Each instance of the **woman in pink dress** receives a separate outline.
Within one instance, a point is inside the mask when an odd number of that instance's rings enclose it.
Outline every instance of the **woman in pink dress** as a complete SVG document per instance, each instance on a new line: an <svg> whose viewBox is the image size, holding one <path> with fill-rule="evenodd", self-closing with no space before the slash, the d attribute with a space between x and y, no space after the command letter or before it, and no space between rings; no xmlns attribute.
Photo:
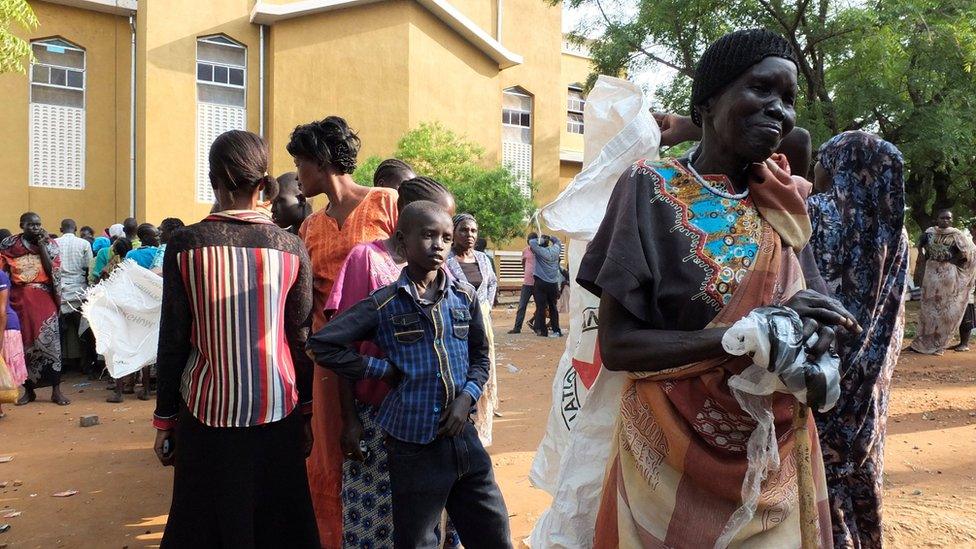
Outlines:
<svg viewBox="0 0 976 549"><path fill-rule="evenodd" d="M340 442L345 457L342 480L343 535L347 546L393 547L392 505L386 452L382 432L374 421L379 408L390 388L379 379L361 380L354 385L340 378L339 389L343 418L343 428ZM354 246L336 276L331 295L325 306L327 318L343 312L365 298L372 292L397 280L405 263L392 237ZM445 187L430 178L418 177L401 183L397 205L399 212L409 203L420 200L432 201L439 204L453 216L455 208L453 196ZM360 343L360 353L381 357L380 351L369 342Z"/></svg>

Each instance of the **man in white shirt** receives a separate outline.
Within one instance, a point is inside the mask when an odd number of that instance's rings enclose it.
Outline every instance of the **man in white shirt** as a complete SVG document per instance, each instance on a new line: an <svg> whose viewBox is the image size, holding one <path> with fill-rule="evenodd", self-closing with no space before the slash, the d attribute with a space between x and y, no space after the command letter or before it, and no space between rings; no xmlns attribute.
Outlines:
<svg viewBox="0 0 976 549"><path fill-rule="evenodd" d="M94 349L88 350L93 341L83 342L79 330L81 318L80 310L88 287L87 278L93 255L90 244L85 240L76 236L77 224L73 219L64 219L61 224L61 237L56 239L61 252L61 276L59 284L59 294L61 298L61 315L62 361L65 366L88 370L94 358Z"/></svg>

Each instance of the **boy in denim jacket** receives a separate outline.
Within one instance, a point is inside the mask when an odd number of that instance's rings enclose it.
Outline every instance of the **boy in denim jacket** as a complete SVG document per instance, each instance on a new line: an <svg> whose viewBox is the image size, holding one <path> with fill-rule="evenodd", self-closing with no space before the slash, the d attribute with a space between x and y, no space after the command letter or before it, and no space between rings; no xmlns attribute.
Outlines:
<svg viewBox="0 0 976 549"><path fill-rule="evenodd" d="M401 211L395 240L408 261L398 281L374 292L371 296L331 320L328 325L309 339L308 348L315 356L316 362L352 380L382 378L395 388L382 403L377 420L386 435L392 489L395 547L434 548L438 544L436 530L445 507L466 548L511 548L508 515L502 495L494 479L491 461L469 418L489 373L489 352L484 322L473 286L449 278L442 267L451 246L453 229L450 217L440 206L428 201L413 202ZM351 345L370 340L384 352L386 358L362 357Z"/></svg>

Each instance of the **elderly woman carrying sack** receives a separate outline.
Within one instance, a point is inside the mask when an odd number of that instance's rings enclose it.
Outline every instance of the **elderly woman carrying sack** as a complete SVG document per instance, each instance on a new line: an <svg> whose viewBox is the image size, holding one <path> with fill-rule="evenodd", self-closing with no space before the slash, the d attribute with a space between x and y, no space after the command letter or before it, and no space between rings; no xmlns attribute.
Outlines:
<svg viewBox="0 0 976 549"><path fill-rule="evenodd" d="M804 323L804 337L817 333L816 344L807 339L807 353L816 358L829 350L836 327L857 331L856 321L837 301L806 289L797 254L806 244L811 229L805 203L810 183L790 175L787 160L774 152L794 126L798 71L792 49L782 37L761 28L730 33L708 47L697 68L692 97L693 120L702 127L702 141L690 158L637 162L618 180L602 224L581 263L577 281L601 298L599 336L602 358L607 369L628 372L595 529L594 547L798 547L800 538L793 417L798 401L791 393L767 396L780 464L763 475L756 506L745 504L749 438L757 426L730 392L728 381L753 363L749 356L730 356L721 344L728 327L754 310L774 305L791 308ZM810 418L806 435L813 448L820 545L831 546L830 522L815 426Z"/></svg>

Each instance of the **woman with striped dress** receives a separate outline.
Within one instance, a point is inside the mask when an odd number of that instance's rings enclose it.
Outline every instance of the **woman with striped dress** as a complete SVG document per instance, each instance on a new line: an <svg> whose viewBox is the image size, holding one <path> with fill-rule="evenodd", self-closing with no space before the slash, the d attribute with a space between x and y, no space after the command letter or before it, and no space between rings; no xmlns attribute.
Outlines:
<svg viewBox="0 0 976 549"><path fill-rule="evenodd" d="M272 180L267 174L267 144L252 132L230 131L217 138L210 151L210 179L222 210L174 234L168 242L163 265L164 286L159 345L155 452L163 465L175 465L173 498L161 547L272 547L319 548L319 541L306 474L305 459L311 449L310 424L312 366L304 351L311 310L311 271L308 256L300 239L274 225L269 216L255 210L260 193Z"/></svg>

